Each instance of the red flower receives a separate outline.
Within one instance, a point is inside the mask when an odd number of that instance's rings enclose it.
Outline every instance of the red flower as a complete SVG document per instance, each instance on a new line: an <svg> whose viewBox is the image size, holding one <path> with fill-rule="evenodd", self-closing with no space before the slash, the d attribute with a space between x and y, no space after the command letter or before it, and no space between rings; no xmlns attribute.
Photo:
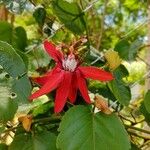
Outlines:
<svg viewBox="0 0 150 150"><path fill-rule="evenodd" d="M34 99L48 93L57 88L56 92L55 105L54 111L57 113L61 111L62 111L63 108L67 100L67 98L69 99L71 103L74 103L76 99L77 92L78 88L82 96L87 103L91 103L88 93L88 91L85 78L90 78L95 80L104 81L108 81L113 79L113 78L112 74L96 67L89 66L91 67L84 66L80 66L78 59L77 59L73 53L70 53L70 54L66 56L60 51L51 43L48 42L48 41L44 41L44 46L48 54L55 60L56 64L56 66L50 71L44 75L45 76L35 78L34 81L41 85L41 89L40 89L30 96L30 100Z"/></svg>

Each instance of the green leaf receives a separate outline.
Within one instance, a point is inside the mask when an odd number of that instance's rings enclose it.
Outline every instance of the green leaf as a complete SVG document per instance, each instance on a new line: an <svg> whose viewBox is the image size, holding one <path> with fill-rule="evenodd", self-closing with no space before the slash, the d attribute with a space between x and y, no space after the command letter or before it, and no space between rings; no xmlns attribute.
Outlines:
<svg viewBox="0 0 150 150"><path fill-rule="evenodd" d="M130 44L130 47L128 57L129 60L134 60L137 54L137 53L143 42L142 41L137 39L137 40Z"/></svg>
<svg viewBox="0 0 150 150"><path fill-rule="evenodd" d="M24 63L20 56L16 53L14 48L10 45L5 42L0 41L0 64L6 71L7 72L13 77L15 78L24 74L25 72L26 74L26 68Z"/></svg>
<svg viewBox="0 0 150 150"><path fill-rule="evenodd" d="M12 25L8 23L5 21L0 21L0 41L7 41L5 42L11 43L12 41L12 36L13 30Z"/></svg>
<svg viewBox="0 0 150 150"><path fill-rule="evenodd" d="M16 100L21 104L22 103L28 103L29 101L28 102L28 97L30 96L32 88L29 80L27 76L28 75L25 75L19 79L15 79L13 83L12 88L13 92L17 94Z"/></svg>
<svg viewBox="0 0 150 150"><path fill-rule="evenodd" d="M0 41L4 41L10 44L14 47L22 51L24 51L26 46L27 46L27 37L26 32L24 28L20 26L13 29L13 28L12 24L9 23L5 21L0 21Z"/></svg>
<svg viewBox="0 0 150 150"><path fill-rule="evenodd" d="M117 80L114 80L108 83L108 86L111 91L114 95L117 100L123 105L127 106L129 103L131 99L131 92L129 87L124 85L125 84L121 81L116 79Z"/></svg>
<svg viewBox="0 0 150 150"><path fill-rule="evenodd" d="M28 65L29 63L27 55L19 50L16 50L17 54L19 54L19 55L22 59L25 65L27 70L28 70Z"/></svg>
<svg viewBox="0 0 150 150"><path fill-rule="evenodd" d="M82 11L78 5L77 3L73 2L74 3L69 3L63 0L54 0L52 4L54 13L56 14L60 21L64 24L65 24L66 27L74 33L77 34L83 34L84 30L85 32L86 25L83 12Z"/></svg>
<svg viewBox="0 0 150 150"><path fill-rule="evenodd" d="M17 95L17 98L16 98L19 103L26 103L28 102L28 98L31 92L31 85L29 80L26 74L27 70L25 65L23 61L19 55L16 52L14 48L5 42L0 41L0 64L5 70L5 71L9 73L9 75L13 77L14 79L13 85L12 87L13 93L14 91Z"/></svg>
<svg viewBox="0 0 150 150"><path fill-rule="evenodd" d="M17 108L17 104L14 99L11 99L11 95L10 91L7 87L1 86L0 87L0 111L1 109L0 116L0 121L5 121L3 122L13 119L14 115L15 114L18 107Z"/></svg>
<svg viewBox="0 0 150 150"><path fill-rule="evenodd" d="M129 61L134 60L139 49L142 44L142 41L141 40L137 40L131 43L130 44L128 40L121 40L121 41L117 43L114 49L116 51L117 51L122 59L129 60Z"/></svg>
<svg viewBox="0 0 150 150"><path fill-rule="evenodd" d="M127 69L124 65L121 65L116 69L115 70L113 73L117 79L121 80L123 78L130 75L129 74L129 73Z"/></svg>
<svg viewBox="0 0 150 150"><path fill-rule="evenodd" d="M16 27L14 30L13 42L12 43L14 47L22 51L24 51L26 46L27 46L27 35L25 29L23 27L19 26L20 27Z"/></svg>
<svg viewBox="0 0 150 150"><path fill-rule="evenodd" d="M57 150L56 147L56 137L53 133L46 131L41 132L43 133L35 133L34 135L28 134L20 134L16 135L12 143L9 148L9 150L51 150L49 149L53 150Z"/></svg>
<svg viewBox="0 0 150 150"><path fill-rule="evenodd" d="M145 107L149 114L150 112L150 90L148 90L146 94L144 99L144 103Z"/></svg>
<svg viewBox="0 0 150 150"><path fill-rule="evenodd" d="M106 150L129 150L130 148L130 143L128 137L128 136L123 126L120 121L115 114L108 115L101 113L95 113L97 114L92 113L90 109L87 107L83 106L79 105L81 106L76 106L70 109L64 116L60 125L59 130L60 132L57 139L57 147L62 150L101 150L99 149Z"/></svg>
<svg viewBox="0 0 150 150"><path fill-rule="evenodd" d="M4 144L0 144L0 150L8 150L8 146Z"/></svg>
<svg viewBox="0 0 150 150"><path fill-rule="evenodd" d="M40 26L42 27L44 24L44 22L46 18L46 11L43 7L39 7L36 9L35 10L33 14L33 18L34 17L36 21L39 25Z"/></svg>

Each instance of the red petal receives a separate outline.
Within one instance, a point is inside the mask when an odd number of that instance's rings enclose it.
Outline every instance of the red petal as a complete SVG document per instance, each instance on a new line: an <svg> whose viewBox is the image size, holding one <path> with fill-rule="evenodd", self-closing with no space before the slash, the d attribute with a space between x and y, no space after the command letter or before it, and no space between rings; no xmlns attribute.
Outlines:
<svg viewBox="0 0 150 150"><path fill-rule="evenodd" d="M44 85L49 79L49 75L50 76L55 73L59 73L61 71L60 68L56 67L46 73L44 76L38 77L32 77L32 80L40 85Z"/></svg>
<svg viewBox="0 0 150 150"><path fill-rule="evenodd" d="M77 79L78 87L82 96L85 100L87 103L91 103L88 93L88 89L87 88L85 79L82 77L82 75L79 70L75 72L77 73Z"/></svg>
<svg viewBox="0 0 150 150"><path fill-rule="evenodd" d="M73 103L75 102L77 93L77 78L75 73L73 73L72 78L70 89L68 99L69 97L70 102Z"/></svg>
<svg viewBox="0 0 150 150"><path fill-rule="evenodd" d="M64 73L62 72L58 73L57 73L50 76L49 77L48 81L43 85L41 89L37 91L29 97L30 100L34 99L50 92L56 88L61 81L63 77Z"/></svg>
<svg viewBox="0 0 150 150"><path fill-rule="evenodd" d="M91 67L93 66L87 67L82 67L80 66L79 68L85 77L86 78L90 78L95 80L106 81L113 80L114 78L112 74L96 67Z"/></svg>
<svg viewBox="0 0 150 150"><path fill-rule="evenodd" d="M44 43L44 47L49 55L57 62L61 60L63 56L61 52L57 50L55 46L51 43L46 40Z"/></svg>
<svg viewBox="0 0 150 150"><path fill-rule="evenodd" d="M68 94L69 94L69 90L71 83L72 74L69 72L65 72L64 75L64 77L61 83L61 84L58 88L56 92L55 104L55 108L54 109L55 113L60 113L58 112L62 111L63 108L67 100Z"/></svg>

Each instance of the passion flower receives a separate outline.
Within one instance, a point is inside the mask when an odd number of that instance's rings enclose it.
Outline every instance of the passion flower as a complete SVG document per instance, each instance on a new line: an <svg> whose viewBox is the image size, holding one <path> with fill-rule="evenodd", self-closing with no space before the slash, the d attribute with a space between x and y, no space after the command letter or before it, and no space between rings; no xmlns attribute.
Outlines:
<svg viewBox="0 0 150 150"><path fill-rule="evenodd" d="M53 58L56 63L56 65L53 69L48 72L43 76L35 78L34 79L35 82L41 85L41 88L30 96L30 100L37 98L52 91L52 90L56 89L56 93L54 111L57 113L61 112L67 100L67 99L72 103L74 103L76 99L77 91L79 90L82 96L87 103L91 103L88 93L88 91L86 83L86 78L90 78L95 80L104 81L109 81L113 79L113 77L111 73L107 72L102 69L96 67L90 66L81 66L81 64L78 58L72 51L67 55L63 54L61 50L51 43L45 40L44 45L44 46L48 54Z"/></svg>

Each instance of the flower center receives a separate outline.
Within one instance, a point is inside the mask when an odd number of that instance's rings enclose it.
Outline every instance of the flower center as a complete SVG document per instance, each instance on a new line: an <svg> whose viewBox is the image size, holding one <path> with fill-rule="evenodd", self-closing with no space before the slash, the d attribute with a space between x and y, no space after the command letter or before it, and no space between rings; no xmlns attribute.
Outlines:
<svg viewBox="0 0 150 150"><path fill-rule="evenodd" d="M72 72L76 69L78 63L74 56L75 55L70 55L62 61L62 65L64 69L64 70Z"/></svg>

